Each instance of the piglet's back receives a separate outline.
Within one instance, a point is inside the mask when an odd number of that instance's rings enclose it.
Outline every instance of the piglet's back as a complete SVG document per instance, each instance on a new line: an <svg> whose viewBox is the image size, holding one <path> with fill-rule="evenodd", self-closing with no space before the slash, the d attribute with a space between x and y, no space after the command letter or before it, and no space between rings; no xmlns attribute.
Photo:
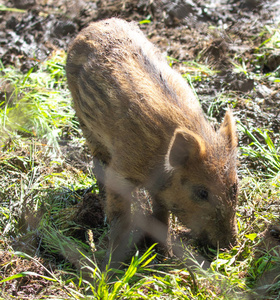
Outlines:
<svg viewBox="0 0 280 300"><path fill-rule="evenodd" d="M116 126L121 118L126 118L126 121L137 118L138 122L147 127L165 131L169 129L173 130L179 126L185 126L192 127L202 118L202 112L200 106L186 82L180 74L170 68L158 50L146 38L134 23L129 23L115 18L101 22L93 23L81 32L70 47L67 63L67 74L69 87L73 95L75 108L80 119L84 114L85 120L98 120L99 127L102 117L105 131L109 126ZM89 114L94 110L94 116ZM185 119L190 120L187 125Z"/></svg>

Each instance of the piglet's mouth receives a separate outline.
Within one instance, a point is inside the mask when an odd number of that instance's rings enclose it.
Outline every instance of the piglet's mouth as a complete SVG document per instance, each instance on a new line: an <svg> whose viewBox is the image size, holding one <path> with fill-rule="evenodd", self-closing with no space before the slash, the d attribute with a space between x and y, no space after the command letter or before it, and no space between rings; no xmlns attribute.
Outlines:
<svg viewBox="0 0 280 300"><path fill-rule="evenodd" d="M205 248L219 249L223 249L225 248L229 249L233 247L236 243L236 238L237 237L233 236L230 238L226 238L221 236L221 238L219 238L214 242L211 240L210 240L208 235L206 231L202 231L197 237L197 240L198 246Z"/></svg>

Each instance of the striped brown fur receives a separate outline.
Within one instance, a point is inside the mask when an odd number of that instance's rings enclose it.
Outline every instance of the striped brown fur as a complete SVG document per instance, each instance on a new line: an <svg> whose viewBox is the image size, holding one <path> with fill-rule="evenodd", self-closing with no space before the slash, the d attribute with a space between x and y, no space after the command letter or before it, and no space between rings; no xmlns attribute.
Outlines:
<svg viewBox="0 0 280 300"><path fill-rule="evenodd" d="M197 236L208 245L225 247L234 242L236 237L235 209L237 192L236 157L237 140L234 120L230 111L226 113L224 120L219 130L215 131L205 118L199 103L191 89L179 73L170 68L158 50L147 39L135 24L115 18L91 24L78 35L69 48L66 68L69 87L73 96L74 106L82 129L97 164L101 162L104 166L104 174L98 174L106 189L106 212L111 224L110 247L113 251L113 261L122 259L123 249L122 245L126 244L131 227L130 196L135 187L145 187L153 198L154 218L141 220L136 224L146 231L151 230L150 234L162 243L167 237L168 211L174 212L185 226L190 227Z"/></svg>

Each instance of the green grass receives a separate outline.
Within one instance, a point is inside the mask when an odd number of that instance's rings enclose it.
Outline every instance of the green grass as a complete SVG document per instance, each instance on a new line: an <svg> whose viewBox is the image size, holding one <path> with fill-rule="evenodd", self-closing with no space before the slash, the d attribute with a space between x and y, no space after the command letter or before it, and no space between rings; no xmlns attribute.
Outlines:
<svg viewBox="0 0 280 300"><path fill-rule="evenodd" d="M2 130L0 143L2 150L0 158L1 173L0 188L0 248L18 257L19 263L26 259L33 262L42 272L30 270L16 272L16 266L11 262L0 266L0 276L4 275L4 269L8 267L15 268L15 273L0 279L1 290L0 295L3 299L12 299L12 295L4 289L10 283L20 282L21 278L30 278L47 281L52 290L61 292L61 299L232 299L255 299L264 295L262 299L275 299L280 298L278 272L280 268L279 246L268 247L261 233L271 224L279 224L280 173L279 142L273 133L263 129L252 130L240 124L238 128L240 134L247 137L250 141L247 145L243 145L240 150L241 157L248 163L240 168L241 176L239 202L237 210L239 237L239 244L232 249L222 252L212 250L212 261L210 267L206 269L197 262L196 251L184 246L185 258L180 261L173 259L160 263L159 256L152 247L142 255L136 252L131 261L123 270L113 273L109 270L102 273L98 266L106 251L106 239L108 228L84 228L71 221L71 212L75 204L83 200L77 189L84 192L95 183L88 170L84 172L73 166L61 144L62 140L81 148L84 142L71 106L71 98L67 88L64 68L65 52L56 52L48 61L39 64L25 75L12 67L1 65L2 81L4 87L4 97L0 106L0 121ZM234 96L229 100L221 93L214 104L209 106L208 115L212 117L218 114L229 102L235 104ZM196 75L189 79L190 82L214 75L211 70L193 62L190 66ZM75 233L82 229L85 235L83 239ZM18 252L13 241L17 241L21 246ZM94 241L92 237L99 235L99 239ZM37 257L43 257L44 261L40 262ZM201 78L194 77L199 73Z"/></svg>
<svg viewBox="0 0 280 300"><path fill-rule="evenodd" d="M173 66L174 63L180 64L184 71L182 75L183 77L187 79L189 83L195 81L210 80L211 76L215 75L217 72L211 67L196 61L180 61L174 58L168 56L167 59L170 66Z"/></svg>
<svg viewBox="0 0 280 300"><path fill-rule="evenodd" d="M1 104L2 108L0 112L1 138L0 143L4 146L7 139L13 139L19 134L23 134L28 137L38 137L46 140L46 143L53 148L52 151L59 151L57 143L58 138L62 131L69 126L74 127L72 121L74 115L69 102L69 93L66 88L65 75L62 62L64 58L58 57L53 57L43 64L39 64L35 73L32 68L27 74L22 74L12 67L6 68L2 65L0 70L3 74L2 79L2 85L5 85L9 92L5 94L5 99Z"/></svg>
<svg viewBox="0 0 280 300"><path fill-rule="evenodd" d="M22 13L26 12L26 10L14 8L4 6L6 5L0 4L0 11L4 11L13 12Z"/></svg>
<svg viewBox="0 0 280 300"><path fill-rule="evenodd" d="M280 174L280 146L276 146L272 141L269 135L269 131L267 130L256 129L251 131L247 129L243 124L239 124L239 130L250 138L251 142L248 146L244 146L241 148L242 152L242 155L246 156L250 158L255 161L256 161L263 166L263 172L269 177L277 177L278 174Z"/></svg>

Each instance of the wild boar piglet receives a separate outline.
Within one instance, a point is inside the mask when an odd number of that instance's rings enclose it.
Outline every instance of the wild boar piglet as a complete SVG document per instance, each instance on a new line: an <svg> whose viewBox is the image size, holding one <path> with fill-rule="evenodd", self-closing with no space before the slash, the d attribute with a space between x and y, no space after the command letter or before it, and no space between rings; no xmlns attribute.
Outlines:
<svg viewBox="0 0 280 300"><path fill-rule="evenodd" d="M94 158L97 179L105 186L106 196L105 210L110 224L110 241L107 260L112 249L112 261L120 261L124 259L130 232L133 226L140 228L163 245L168 235L168 226L169 212L174 213L183 224L192 230L201 242L212 247L226 247L235 242L237 233L235 212L238 184L236 168L236 157L237 137L232 112L228 110L219 129L215 130L206 119L199 103L189 86L179 73L171 68L155 46L148 40L136 25L117 18L92 23L81 31L69 47L66 69L69 88L72 94L75 109L84 135ZM133 221L131 215L131 194L138 187L144 187L151 196L153 204L153 216L145 218L135 213Z"/></svg>

